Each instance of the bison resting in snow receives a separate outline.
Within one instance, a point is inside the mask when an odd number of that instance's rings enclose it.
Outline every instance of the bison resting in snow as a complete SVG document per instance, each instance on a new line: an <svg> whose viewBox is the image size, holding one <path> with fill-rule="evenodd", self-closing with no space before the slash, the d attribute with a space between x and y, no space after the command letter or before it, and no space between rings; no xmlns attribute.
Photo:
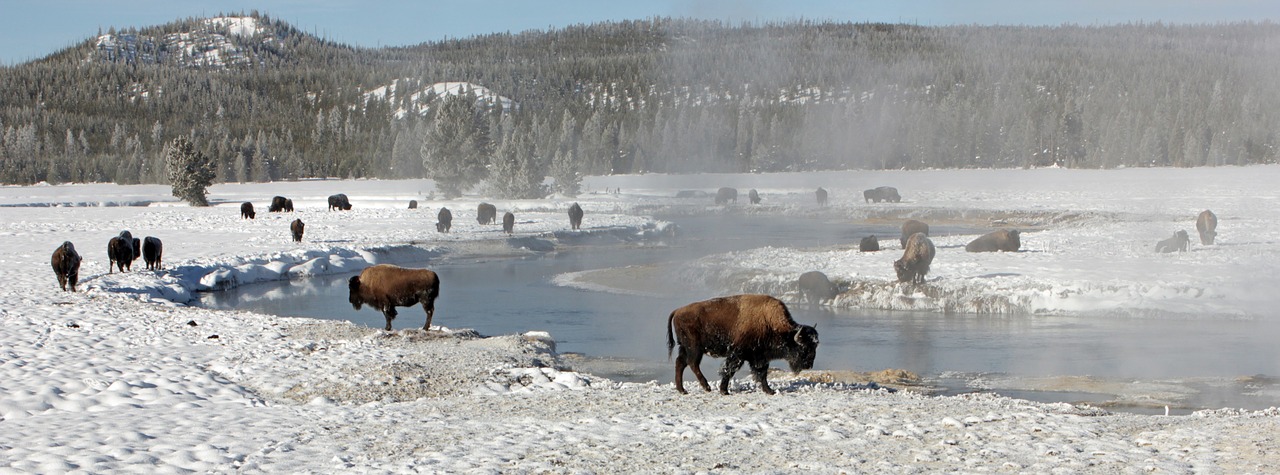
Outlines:
<svg viewBox="0 0 1280 475"><path fill-rule="evenodd" d="M109 273L112 272L112 265L114 264L120 272L131 270L131 263L138 258L141 252L139 240L132 237L131 233L127 230L121 232L119 235L110 239L108 245L109 267Z"/></svg>
<svg viewBox="0 0 1280 475"><path fill-rule="evenodd" d="M494 224L496 221L497 213L496 206L488 203L480 203L477 207L477 218L478 224L484 225L487 224Z"/></svg>
<svg viewBox="0 0 1280 475"><path fill-rule="evenodd" d="M240 208L240 212L243 219L255 219L256 214L254 208L253 204L250 202L243 202Z"/></svg>
<svg viewBox="0 0 1280 475"><path fill-rule="evenodd" d="M347 196L344 194L336 194L328 197L328 209L331 211L336 209L339 210L351 210L352 207Z"/></svg>
<svg viewBox="0 0 1280 475"><path fill-rule="evenodd" d="M870 235L861 239L859 247L860 252L874 252L880 250L878 238L874 235Z"/></svg>
<svg viewBox="0 0 1280 475"><path fill-rule="evenodd" d="M78 272L82 258L76 251L73 245L70 241L66 241L56 249L52 255L51 264L61 287L63 291L67 291L69 286L70 292L75 292L76 286L78 282Z"/></svg>
<svg viewBox="0 0 1280 475"><path fill-rule="evenodd" d="M302 241L305 225L300 219L295 219L290 225L290 229L294 242L300 242Z"/></svg>
<svg viewBox="0 0 1280 475"><path fill-rule="evenodd" d="M156 270L162 268L162 243L159 238L148 236L143 241L142 251L147 270Z"/></svg>
<svg viewBox="0 0 1280 475"><path fill-rule="evenodd" d="M442 207L438 214L438 221L436 225L438 232L447 233L450 231L451 227L452 213L446 208Z"/></svg>
<svg viewBox="0 0 1280 475"><path fill-rule="evenodd" d="M901 247L905 249L910 236L916 233L922 233L928 236L929 234L929 227L927 224L917 220L912 219L907 221L902 225L901 232L900 243Z"/></svg>
<svg viewBox="0 0 1280 475"><path fill-rule="evenodd" d="M965 248L967 252L994 252L998 251L1011 252L1017 252L1020 248L1020 235L1018 230L998 230L983 235L968 243Z"/></svg>
<svg viewBox="0 0 1280 475"><path fill-rule="evenodd" d="M1196 222L1196 227L1198 231L1202 245L1213 245L1216 237L1216 231L1217 219L1215 214L1209 210L1205 210L1200 213Z"/></svg>
<svg viewBox="0 0 1280 475"><path fill-rule="evenodd" d="M714 202L718 205L722 205L727 204L731 201L736 204L737 191L735 188L727 187L723 187L718 189Z"/></svg>
<svg viewBox="0 0 1280 475"><path fill-rule="evenodd" d="M903 257L893 263L899 282L923 283L925 275L929 272L931 263L935 255L935 247L931 240L923 233L915 233L909 238L905 247Z"/></svg>
<svg viewBox="0 0 1280 475"><path fill-rule="evenodd" d="M514 214L510 212L506 212L503 217L502 224L503 232L507 234L513 234L514 225L515 219Z"/></svg>
<svg viewBox="0 0 1280 475"><path fill-rule="evenodd" d="M439 295L439 279L433 271L425 269L409 269L387 264L379 264L365 269L357 276L351 277L349 281L349 300L355 310L359 310L366 304L384 313L386 320L385 330L392 331L392 321L397 315L395 307L408 307L421 303L428 317L422 329L429 330L434 312L434 301Z"/></svg>
<svg viewBox="0 0 1280 475"><path fill-rule="evenodd" d="M811 271L803 273L799 277L797 283L798 288L808 301L812 303L817 303L823 300L827 300L835 297L838 292L838 288L835 284L831 282L825 274L819 271Z"/></svg>
<svg viewBox="0 0 1280 475"><path fill-rule="evenodd" d="M816 191L816 196L817 202L819 206L826 206L827 204L828 194L827 190L820 187Z"/></svg>
<svg viewBox="0 0 1280 475"><path fill-rule="evenodd" d="M575 202L570 207L568 211L571 227L574 230L579 230L583 219L583 211L579 204Z"/></svg>
<svg viewBox="0 0 1280 475"><path fill-rule="evenodd" d="M700 385L707 391L712 390L700 369L700 364L703 354L726 358L721 371L720 394L728 394L728 383L744 362L748 363L756 381L765 394L775 394L766 381L770 360L785 359L793 372L812 368L819 340L817 331L811 326L797 324L792 318L785 304L777 299L766 295L736 295L692 303L676 309L669 316L667 337L669 356L678 338L679 348L675 363L675 387L681 394L686 393L683 384L683 372L686 366L691 368Z"/></svg>
<svg viewBox="0 0 1280 475"><path fill-rule="evenodd" d="M1181 252L1187 251L1189 247L1189 237L1187 232L1183 230L1179 230L1170 238L1160 241L1156 246L1156 252L1165 253L1171 253L1176 251Z"/></svg>

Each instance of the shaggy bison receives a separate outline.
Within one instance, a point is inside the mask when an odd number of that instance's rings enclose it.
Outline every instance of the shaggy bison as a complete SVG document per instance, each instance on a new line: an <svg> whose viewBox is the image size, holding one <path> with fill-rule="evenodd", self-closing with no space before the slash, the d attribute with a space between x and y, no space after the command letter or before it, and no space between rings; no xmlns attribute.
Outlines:
<svg viewBox="0 0 1280 475"><path fill-rule="evenodd" d="M293 212L292 200L281 196L274 196L269 207L269 212L286 212L284 211Z"/></svg>
<svg viewBox="0 0 1280 475"><path fill-rule="evenodd" d="M418 207L418 202L415 200L410 200L408 204L408 209L417 209Z"/></svg>
<svg viewBox="0 0 1280 475"><path fill-rule="evenodd" d="M758 204L762 201L756 189L749 189L748 196L750 204Z"/></svg>
<svg viewBox="0 0 1280 475"><path fill-rule="evenodd" d="M905 249L910 236L916 233L922 233L928 236L929 234L929 226L925 223L914 219L904 222L901 229L900 246Z"/></svg>
<svg viewBox="0 0 1280 475"><path fill-rule="evenodd" d="M725 359L721 372L720 393L727 395L730 380L744 362L748 364L761 390L767 394L774 394L767 381L769 362L775 359L786 359L793 373L812 368L819 342L817 331L811 326L797 324L792 318L785 304L777 299L766 295L736 295L692 303L676 309L669 316L667 338L669 356L678 339L679 349L675 362L675 385L678 392L686 394L683 384L683 372L686 366L690 367L702 388L707 391L711 389L699 366L704 354Z"/></svg>
<svg viewBox="0 0 1280 475"><path fill-rule="evenodd" d="M497 211L494 205L487 203L480 203L477 207L477 222L482 225L496 223Z"/></svg>
<svg viewBox="0 0 1280 475"><path fill-rule="evenodd" d="M887 186L883 186L864 191L864 199L868 202L873 202L877 203L884 201L895 203L900 202L901 198L896 188Z"/></svg>
<svg viewBox="0 0 1280 475"><path fill-rule="evenodd" d="M133 238L130 232L126 230L121 232L118 236L111 238L108 243L109 269L110 274L112 271L112 264L121 272L125 272L131 270L131 264L139 256L141 252L138 239Z"/></svg>
<svg viewBox="0 0 1280 475"><path fill-rule="evenodd" d="M303 236L305 225L300 219L296 219L290 223L290 229L292 236L294 242L302 242Z"/></svg>
<svg viewBox="0 0 1280 475"><path fill-rule="evenodd" d="M568 211L571 227L574 230L579 230L583 219L583 211L579 204L575 202L569 207Z"/></svg>
<svg viewBox="0 0 1280 475"><path fill-rule="evenodd" d="M336 194L328 197L328 209L331 211L336 209L339 210L351 210L351 205L348 198L345 194Z"/></svg>
<svg viewBox="0 0 1280 475"><path fill-rule="evenodd" d="M1156 246L1156 252L1165 253L1171 253L1176 251L1181 252L1187 251L1189 247L1189 237L1187 232L1183 230L1179 230L1170 238L1160 241Z"/></svg>
<svg viewBox="0 0 1280 475"><path fill-rule="evenodd" d="M51 264L62 290L67 291L75 292L78 281L78 273L81 261L81 257L76 251L73 244L69 241L66 241L53 252L51 259Z"/></svg>
<svg viewBox="0 0 1280 475"><path fill-rule="evenodd" d="M513 231L515 220L514 214L510 212L506 212L503 216L502 223L503 231L507 234L513 234Z"/></svg>
<svg viewBox="0 0 1280 475"><path fill-rule="evenodd" d="M723 205L727 204L731 201L736 204L737 192L736 188L726 187L718 188L714 203L718 205Z"/></svg>
<svg viewBox="0 0 1280 475"><path fill-rule="evenodd" d="M874 235L865 237L860 240L859 248L860 252L875 252L880 250L878 238Z"/></svg>
<svg viewBox="0 0 1280 475"><path fill-rule="evenodd" d="M1011 252L1017 252L1020 248L1020 233L1016 230L998 230L983 235L973 240L964 247L967 252L994 252L998 251Z"/></svg>
<svg viewBox="0 0 1280 475"><path fill-rule="evenodd" d="M349 300L355 310L359 310L366 304L384 313L386 320L385 330L392 331L391 321L398 315L395 307L409 307L420 303L426 312L427 318L422 330L429 330L434 312L434 301L439 295L439 278L433 271L425 269L409 269L387 264L381 264L365 268L359 275L349 278Z"/></svg>
<svg viewBox="0 0 1280 475"><path fill-rule="evenodd" d="M240 213L243 219L255 219L256 215L253 204L250 202L243 202L240 208Z"/></svg>
<svg viewBox="0 0 1280 475"><path fill-rule="evenodd" d="M824 207L827 205L828 195L828 191L820 187L815 192L818 205Z"/></svg>
<svg viewBox="0 0 1280 475"><path fill-rule="evenodd" d="M800 275L797 281L797 285L800 291L810 303L815 303L833 298L838 292L838 288L835 284L831 282L825 274L819 271L809 271Z"/></svg>
<svg viewBox="0 0 1280 475"><path fill-rule="evenodd" d="M925 275L929 272L931 263L935 255L935 247L931 240L923 233L915 233L908 240L902 257L893 263L897 277L900 282L923 283Z"/></svg>
<svg viewBox="0 0 1280 475"><path fill-rule="evenodd" d="M1196 227L1199 234L1202 245L1211 245L1215 243L1216 234L1217 219L1215 214L1209 210L1205 210L1200 213L1196 222Z"/></svg>
<svg viewBox="0 0 1280 475"><path fill-rule="evenodd" d="M147 270L155 270L162 269L162 259L163 249L161 240L155 237L147 236L142 243L142 253Z"/></svg>
<svg viewBox="0 0 1280 475"><path fill-rule="evenodd" d="M438 214L438 221L436 225L438 232L447 233L450 231L451 227L452 213L446 208L442 207Z"/></svg>

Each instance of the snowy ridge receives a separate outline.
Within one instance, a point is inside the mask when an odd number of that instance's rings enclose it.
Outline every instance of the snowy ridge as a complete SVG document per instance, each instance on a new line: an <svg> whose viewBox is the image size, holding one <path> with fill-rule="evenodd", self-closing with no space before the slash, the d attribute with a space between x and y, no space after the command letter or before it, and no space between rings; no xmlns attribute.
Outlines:
<svg viewBox="0 0 1280 475"><path fill-rule="evenodd" d="M235 66L246 66L252 63L250 56L237 42L258 39L265 45L276 41L273 36L261 34L267 29L252 17L218 17L203 20L193 31L173 33L157 36L132 33L104 34L96 38L94 50L85 61L99 60L148 63L174 62L183 67L211 68L220 69Z"/></svg>
<svg viewBox="0 0 1280 475"><path fill-rule="evenodd" d="M408 114L427 115L430 111L434 100L448 96L457 96L470 92L476 95L478 103L486 105L496 105L508 111L517 105L509 98L495 93L483 86L467 82L438 82L413 91L397 91L398 81L391 84L385 85L371 89L363 94L361 103L366 104L372 100L386 101L395 104L400 104L399 100L407 96L407 107L398 107L393 110L393 115L397 118L402 118ZM405 78L405 82L412 81Z"/></svg>

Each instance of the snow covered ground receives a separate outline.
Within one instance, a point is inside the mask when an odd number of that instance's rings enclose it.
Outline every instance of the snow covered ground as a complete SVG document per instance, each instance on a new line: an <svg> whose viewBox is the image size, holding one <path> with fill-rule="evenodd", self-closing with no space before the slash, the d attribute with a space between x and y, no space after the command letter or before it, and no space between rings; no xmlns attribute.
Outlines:
<svg viewBox="0 0 1280 475"><path fill-rule="evenodd" d="M764 396L747 380L737 380L734 395L676 394L670 382L619 383L571 371L555 352L554 335L539 333L483 337L463 328L415 329L410 320L391 332L334 322L185 307L192 292L259 281L354 271L372 263L404 262L489 248L476 244L506 239L496 227L475 224L476 196L444 202L431 199L431 182L411 181L320 181L212 186L213 208L191 209L170 198L167 187L96 185L0 187L0 269L7 283L0 291L0 471L9 472L561 472L911 472L915 471L1273 473L1280 465L1268 451L1280 433L1280 410L1223 409L1173 417L1107 413L1099 409L978 395L930 397L841 382L813 374L771 376L779 395ZM575 200L587 210L583 232L636 232L659 225L635 210L801 214L853 221L999 223L1025 231L1020 253L967 254L962 245L975 236L934 236L940 252L924 287L893 285L890 264L899 255L895 236L882 236L883 252L865 254L849 249L763 249L706 257L688 273L732 291L760 291L795 299L794 275L820 269L846 288L830 305L1032 315L1114 312L1158 318L1274 318L1280 250L1279 166L1207 169L898 171L788 174L600 177L587 180L588 193L573 200L489 201L516 214L518 236L549 240L569 228L564 210ZM165 270L107 274L105 242L123 229L165 241ZM1178 254L1154 254L1154 243L1183 228L1194 236L1194 216L1205 208L1219 215L1219 243ZM48 257L66 239L82 253L81 293L59 291ZM759 190L763 204L719 207L674 197L678 190L712 191L720 185ZM903 204L863 204L860 190L885 184L900 188ZM271 195L291 196L298 212L272 215L265 209ZM325 211L325 196L346 192L355 208L349 212ZM435 233L436 212L442 204L454 211L453 233ZM291 242L287 224L296 217L308 223L304 243ZM831 206L818 209L811 192L819 185L831 192ZM239 202L256 204L258 219L240 220Z"/></svg>

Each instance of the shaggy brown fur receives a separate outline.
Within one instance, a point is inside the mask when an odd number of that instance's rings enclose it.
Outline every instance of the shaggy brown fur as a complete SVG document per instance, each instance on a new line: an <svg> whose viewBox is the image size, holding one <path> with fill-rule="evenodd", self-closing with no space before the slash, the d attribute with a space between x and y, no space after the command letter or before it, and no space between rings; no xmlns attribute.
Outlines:
<svg viewBox="0 0 1280 475"><path fill-rule="evenodd" d="M1204 210L1199 215L1196 222L1196 226L1202 245L1211 245L1215 243L1217 220L1216 216L1211 210Z"/></svg>
<svg viewBox="0 0 1280 475"><path fill-rule="evenodd" d="M506 212L503 216L502 224L503 230L506 234L513 234L515 219L514 214L510 212Z"/></svg>
<svg viewBox="0 0 1280 475"><path fill-rule="evenodd" d="M878 203L884 201L895 203L900 202L901 198L896 188L887 186L883 186L864 191L864 200L868 202L874 202Z"/></svg>
<svg viewBox="0 0 1280 475"><path fill-rule="evenodd" d="M300 219L295 219L290 225L290 229L292 237L295 242L302 242L303 236L305 225Z"/></svg>
<svg viewBox="0 0 1280 475"><path fill-rule="evenodd" d="M925 223L914 219L904 222L901 229L900 246L905 249L910 236L916 233L922 233L928 236L929 234L929 226Z"/></svg>
<svg viewBox="0 0 1280 475"><path fill-rule="evenodd" d="M75 292L78 281L78 272L82 258L76 251L73 244L69 241L65 241L62 245L57 248L52 255L51 260L51 264L62 290L67 291Z"/></svg>
<svg viewBox="0 0 1280 475"><path fill-rule="evenodd" d="M715 204L720 205L728 204L731 201L736 204L736 198L738 193L735 188L727 187L723 187L718 189L715 199Z"/></svg>
<svg viewBox="0 0 1280 475"><path fill-rule="evenodd" d="M336 209L339 210L349 211L352 207L347 196L344 194L336 194L328 197L328 209L331 211Z"/></svg>
<svg viewBox="0 0 1280 475"><path fill-rule="evenodd" d="M902 258L894 262L894 269L900 282L911 282L917 284L923 283L925 276L930 270L931 263L935 255L935 247L931 240L923 233L915 233L908 239Z"/></svg>
<svg viewBox="0 0 1280 475"><path fill-rule="evenodd" d="M766 381L770 360L785 359L793 372L812 368L818 344L818 334L813 327L795 323L783 301L766 295L736 295L692 303L675 310L669 316L667 332L669 358L678 338L679 348L675 363L675 385L678 392L684 394L683 373L686 366L691 368L700 385L707 391L711 389L699 366L704 354L725 359L721 372L720 394L728 394L728 383L744 362L748 363L756 381L765 394L775 394Z"/></svg>
<svg viewBox="0 0 1280 475"><path fill-rule="evenodd" d="M1164 253L1181 252L1187 252L1190 240L1187 232L1183 230L1179 230L1170 238L1160 241L1156 246L1156 252Z"/></svg>
<svg viewBox="0 0 1280 475"><path fill-rule="evenodd" d="M835 284L831 282L825 274L819 271L810 271L802 274L798 277L797 285L803 295L812 303L816 303L833 298L838 292L838 288Z"/></svg>
<svg viewBox="0 0 1280 475"><path fill-rule="evenodd" d="M859 247L860 252L875 252L880 250L878 238L874 235L870 235L861 239Z"/></svg>
<svg viewBox="0 0 1280 475"><path fill-rule="evenodd" d="M349 300L355 310L359 310L366 304L383 312L386 319L385 331L392 331L392 321L397 315L396 307L409 307L420 303L428 316L422 330L429 330L434 315L434 301L439 295L439 279L435 272L425 269L409 269L387 264L381 264L365 268L359 276L353 276L349 281Z"/></svg>
<svg viewBox="0 0 1280 475"><path fill-rule="evenodd" d="M144 239L142 247L142 251L147 270L157 270L162 268L162 260L163 248L161 240L158 238L149 236Z"/></svg>
<svg viewBox="0 0 1280 475"><path fill-rule="evenodd" d="M112 268L113 264L121 272L125 272L131 270L131 263L140 255L140 249L137 250L138 240L132 237L131 233L127 230L121 232L118 236L111 238L108 243L109 269L109 273L113 272Z"/></svg>
<svg viewBox="0 0 1280 475"><path fill-rule="evenodd" d="M442 207L438 214L438 221L436 225L438 232L447 233L450 231L451 227L452 214L448 209Z"/></svg>
<svg viewBox="0 0 1280 475"><path fill-rule="evenodd" d="M583 211L579 204L575 202L569 207L568 211L571 227L574 230L579 230L583 219Z"/></svg>
<svg viewBox="0 0 1280 475"><path fill-rule="evenodd" d="M256 215L253 204L250 202L243 202L240 208L240 212L243 219L255 219Z"/></svg>
<svg viewBox="0 0 1280 475"><path fill-rule="evenodd" d="M269 212L277 212L292 211L292 205L290 200L282 196L274 196L269 207Z"/></svg>
<svg viewBox="0 0 1280 475"><path fill-rule="evenodd" d="M748 196L750 204L758 204L762 201L756 189L749 189Z"/></svg>
<svg viewBox="0 0 1280 475"><path fill-rule="evenodd" d="M828 199L828 191L820 187L816 191L816 196L817 202L819 206L826 206Z"/></svg>
<svg viewBox="0 0 1280 475"><path fill-rule="evenodd" d="M983 235L968 243L965 248L967 252L994 252L998 251L1009 252L1017 252L1020 248L1020 233L1016 230L998 230Z"/></svg>
<svg viewBox="0 0 1280 475"><path fill-rule="evenodd" d="M477 207L477 220L480 225L493 224L496 222L497 213L496 208L494 205L487 203L480 203Z"/></svg>

